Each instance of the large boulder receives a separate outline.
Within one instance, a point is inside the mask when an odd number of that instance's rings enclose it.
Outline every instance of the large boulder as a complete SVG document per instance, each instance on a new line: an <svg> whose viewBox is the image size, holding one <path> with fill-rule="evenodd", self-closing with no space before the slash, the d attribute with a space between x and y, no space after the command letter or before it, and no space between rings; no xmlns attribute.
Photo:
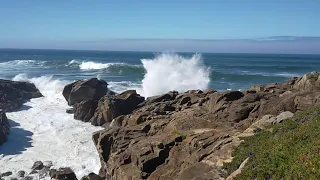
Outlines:
<svg viewBox="0 0 320 180"><path fill-rule="evenodd" d="M34 98L42 97L42 95L39 91L35 86L36 85L26 82L19 82L7 80L1 80L0 78L0 109L2 109L6 111L12 111L17 109L20 108L23 103L27 100Z"/></svg>
<svg viewBox="0 0 320 180"><path fill-rule="evenodd" d="M87 101L82 101L78 103L75 104L73 109L74 111L74 117L76 120L80 120L85 122L89 122L91 118L92 118L97 107L98 102L96 101L89 100Z"/></svg>
<svg viewBox="0 0 320 180"><path fill-rule="evenodd" d="M100 126L107 122L110 122L115 118L121 115L126 115L131 113L136 109L137 109L138 105L144 101L144 97L140 96L135 90L129 90L115 96L105 96L99 100L97 109L96 110L93 116L90 121L94 125L98 125Z"/></svg>
<svg viewBox="0 0 320 180"><path fill-rule="evenodd" d="M300 91L312 91L319 90L320 88L320 82L319 73L317 72L312 72L307 74L306 74L301 78L298 79L293 86L293 89Z"/></svg>
<svg viewBox="0 0 320 180"><path fill-rule="evenodd" d="M0 109L0 145L1 145L5 142L7 141L8 136L10 132L10 126L8 120L4 111Z"/></svg>
<svg viewBox="0 0 320 180"><path fill-rule="evenodd" d="M64 87L63 93L62 93L69 105L73 105L82 101L96 101L98 100L105 95L109 93L110 94L115 94L107 88L108 84L104 81L103 80L99 80L96 78L92 78L84 81L77 81L73 83L69 84Z"/></svg>

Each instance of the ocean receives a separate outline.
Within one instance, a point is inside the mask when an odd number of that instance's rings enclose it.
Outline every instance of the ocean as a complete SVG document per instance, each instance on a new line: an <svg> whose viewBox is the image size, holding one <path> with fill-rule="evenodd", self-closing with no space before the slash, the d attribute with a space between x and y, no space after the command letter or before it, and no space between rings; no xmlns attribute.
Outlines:
<svg viewBox="0 0 320 180"><path fill-rule="evenodd" d="M209 88L221 91L229 89L235 90L246 89L253 85L284 81L289 78L296 76L300 76L308 72L320 70L320 55L282 55L278 54L274 55L270 54L216 54L204 53L200 54L188 53L178 53L166 52L162 53L144 52L122 52L100 51L55 50L32 50L0 49L0 78L11 79L24 77L29 79L42 77L44 76L59 80L71 81L96 77L106 80L110 84L109 87L114 90L120 92L127 89L136 89L144 94L148 96L172 90L202 89Z"/></svg>
<svg viewBox="0 0 320 180"><path fill-rule="evenodd" d="M91 172L98 173L100 166L99 157L91 137L93 132L101 129L101 127L95 127L90 124L75 120L72 114L67 114L65 109L69 108L62 94L63 87L67 84L76 80L95 77L103 79L109 83L109 88L117 92L121 92L130 89L135 89L142 95L146 97L165 93L171 90L177 90L181 92L191 89L205 89L210 88L220 91L246 89L253 85L284 81L295 76L300 76L308 72L320 70L320 55L282 55L260 54L235 54L183 53L163 52L159 53L145 52L124 52L57 50L28 50L0 49L0 78L21 81L33 82L45 97L32 99L24 104L20 111L6 113L10 121L11 129L8 141L0 147L0 168L2 172L9 171L16 172L20 170L29 171L35 161L52 161L55 167L71 167L79 178Z"/></svg>

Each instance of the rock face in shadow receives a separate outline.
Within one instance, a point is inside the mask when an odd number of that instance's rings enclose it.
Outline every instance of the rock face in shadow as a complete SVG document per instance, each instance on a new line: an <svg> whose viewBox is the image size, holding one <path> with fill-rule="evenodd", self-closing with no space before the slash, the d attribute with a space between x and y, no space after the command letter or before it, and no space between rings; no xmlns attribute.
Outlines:
<svg viewBox="0 0 320 180"><path fill-rule="evenodd" d="M293 78L283 83L276 83L252 87L250 90L221 92L209 91L190 91L183 93L172 92L159 96L149 98L137 105L136 109L128 111L125 115L111 116L118 113L112 98L101 98L94 116L109 120L113 119L111 126L103 126L106 128L93 134L93 138L99 154L101 163L100 176L112 180L120 179L124 180L147 179L177 180L206 179L224 179L226 174L222 167L223 163L231 160L232 150L241 143L240 136L253 134L266 125L274 123L280 123L287 118L291 118L294 112L308 109L313 106L320 105L320 90L318 73L310 73L301 78ZM123 105L118 107L125 108L128 106Z"/></svg>
<svg viewBox="0 0 320 180"><path fill-rule="evenodd" d="M0 145L1 145L5 142L7 141L9 133L10 133L10 126L8 120L4 111L0 109Z"/></svg>
<svg viewBox="0 0 320 180"><path fill-rule="evenodd" d="M1 80L0 78L0 109L2 109L6 111L12 111L17 109L21 107L24 102L29 99L34 98L42 97L42 95L39 91L35 86L36 85L26 82L19 82L7 80Z"/></svg>
<svg viewBox="0 0 320 180"><path fill-rule="evenodd" d="M90 121L94 125L98 125L100 126L107 122L110 122L115 118L121 115L125 115L129 114L134 110L136 109L138 105L144 101L144 97L142 97L138 94L137 94L135 90L129 90L122 93L112 97L110 96L105 96L99 100L98 106L93 116Z"/></svg>

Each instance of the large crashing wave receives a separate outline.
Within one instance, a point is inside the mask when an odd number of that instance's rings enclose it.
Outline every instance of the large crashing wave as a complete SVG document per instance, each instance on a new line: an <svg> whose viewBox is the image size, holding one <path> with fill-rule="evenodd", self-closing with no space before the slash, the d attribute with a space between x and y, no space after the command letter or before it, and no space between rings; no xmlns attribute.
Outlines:
<svg viewBox="0 0 320 180"><path fill-rule="evenodd" d="M146 70L146 73L142 82L143 89L144 95L148 97L150 96L162 94L172 90L180 91L184 91L192 89L207 89L210 82L210 69L204 66L200 54L196 54L191 57L185 57L175 54L162 53L158 55L153 59L141 59L143 65Z"/></svg>

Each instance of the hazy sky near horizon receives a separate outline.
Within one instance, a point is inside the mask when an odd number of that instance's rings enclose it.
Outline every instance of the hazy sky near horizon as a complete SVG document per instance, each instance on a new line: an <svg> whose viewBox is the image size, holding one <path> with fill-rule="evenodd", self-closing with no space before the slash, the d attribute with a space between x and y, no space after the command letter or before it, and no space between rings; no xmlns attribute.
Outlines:
<svg viewBox="0 0 320 180"><path fill-rule="evenodd" d="M0 7L0 48L39 48L121 50L149 50L153 51L162 50L203 51L228 51L232 52L245 51L274 51L265 49L269 44L261 41L252 43L252 39L274 36L320 37L320 11L320 0L314 0L228 0L164 0L160 1L152 0L95 0L91 1L83 0L57 0L53 1L33 0L16 0L12 1L2 1ZM280 40L277 45L275 38L272 45L281 47L290 44L283 51L293 52L299 49L300 40ZM320 42L319 38L314 38L309 43L304 39L300 45L304 53L312 52L306 46L316 52L320 53L314 45L319 46ZM217 40L209 43L201 40ZM295 42L291 51L290 48L293 41Z"/></svg>

